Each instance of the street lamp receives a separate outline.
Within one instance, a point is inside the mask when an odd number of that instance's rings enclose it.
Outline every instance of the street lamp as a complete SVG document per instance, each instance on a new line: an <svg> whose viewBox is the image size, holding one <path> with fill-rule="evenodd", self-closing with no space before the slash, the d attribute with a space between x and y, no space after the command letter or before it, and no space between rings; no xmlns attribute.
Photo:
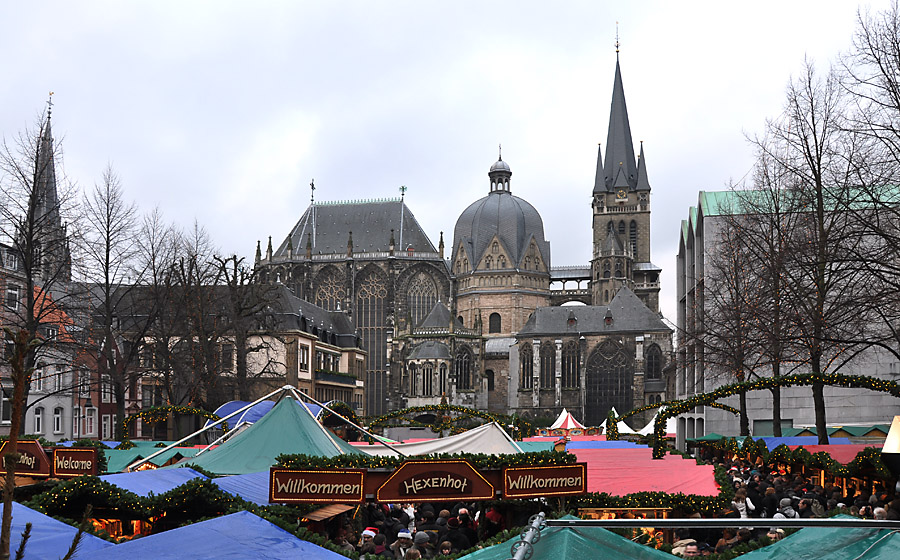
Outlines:
<svg viewBox="0 0 900 560"><path fill-rule="evenodd" d="M900 493L900 416L894 416L889 432L885 440L882 450L882 459L883 461L897 481L895 488L895 494Z"/></svg>

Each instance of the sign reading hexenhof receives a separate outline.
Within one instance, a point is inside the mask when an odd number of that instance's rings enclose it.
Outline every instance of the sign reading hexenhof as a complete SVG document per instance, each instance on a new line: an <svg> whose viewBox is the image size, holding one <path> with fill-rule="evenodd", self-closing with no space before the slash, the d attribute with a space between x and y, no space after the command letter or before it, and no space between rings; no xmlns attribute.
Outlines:
<svg viewBox="0 0 900 560"><path fill-rule="evenodd" d="M471 500L487 500L495 498L495 489L467 460L450 460L446 461L406 461L376 490L376 500L380 502L437 501L466 499Z"/></svg>

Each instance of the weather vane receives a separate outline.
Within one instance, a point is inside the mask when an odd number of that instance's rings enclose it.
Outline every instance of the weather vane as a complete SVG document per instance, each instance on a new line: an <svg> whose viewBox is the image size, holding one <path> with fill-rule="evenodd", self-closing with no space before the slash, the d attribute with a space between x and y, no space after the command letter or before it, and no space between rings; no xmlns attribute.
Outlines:
<svg viewBox="0 0 900 560"><path fill-rule="evenodd" d="M618 55L620 46L619 37L619 32L618 27L619 23L617 20L616 25L616 34L615 51Z"/></svg>
<svg viewBox="0 0 900 560"><path fill-rule="evenodd" d="M498 144L498 159L501 160L502 160L502 144Z"/></svg>
<svg viewBox="0 0 900 560"><path fill-rule="evenodd" d="M401 185L399 188L399 189L401 193L401 198L404 198L405 194L406 190L407 192L407 187L404 186L406 185Z"/></svg>
<svg viewBox="0 0 900 560"><path fill-rule="evenodd" d="M314 179L312 179L310 184L311 190L311 203L314 203L314 192L315 190Z"/></svg>
<svg viewBox="0 0 900 560"><path fill-rule="evenodd" d="M53 107L52 99L52 95L53 97L54 93L52 90L49 94L47 103L48 107L48 118L49 118L52 111L52 105Z"/></svg>

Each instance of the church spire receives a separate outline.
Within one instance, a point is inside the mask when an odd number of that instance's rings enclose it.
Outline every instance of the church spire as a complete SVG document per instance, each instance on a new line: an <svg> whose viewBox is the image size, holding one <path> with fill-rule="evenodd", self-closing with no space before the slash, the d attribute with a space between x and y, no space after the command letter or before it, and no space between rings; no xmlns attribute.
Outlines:
<svg viewBox="0 0 900 560"><path fill-rule="evenodd" d="M643 143L641 140L640 147L640 153L638 161L638 170L637 181L635 189L638 191L651 191L646 166L646 161L643 147Z"/></svg>
<svg viewBox="0 0 900 560"><path fill-rule="evenodd" d="M633 190L637 183L637 172L632 138L625 99L624 91L619 62L617 57L606 147L604 173L604 184L595 184L594 191L611 191L618 185L625 183ZM598 169L601 162L598 156Z"/></svg>

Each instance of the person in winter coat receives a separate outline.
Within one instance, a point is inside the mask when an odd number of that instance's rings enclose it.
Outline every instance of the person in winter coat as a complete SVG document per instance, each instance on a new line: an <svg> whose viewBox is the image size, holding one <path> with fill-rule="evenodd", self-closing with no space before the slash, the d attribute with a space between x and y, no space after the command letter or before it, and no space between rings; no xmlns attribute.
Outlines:
<svg viewBox="0 0 900 560"><path fill-rule="evenodd" d="M779 504L779 507L776 513L774 514L773 519L789 519L798 518L797 512L793 509L792 504L791 498L782 498Z"/></svg>
<svg viewBox="0 0 900 560"><path fill-rule="evenodd" d="M747 499L747 492L745 488L740 488L735 492L734 499L732 503L733 507L739 512L741 518L749 518L755 509L753 502Z"/></svg>

